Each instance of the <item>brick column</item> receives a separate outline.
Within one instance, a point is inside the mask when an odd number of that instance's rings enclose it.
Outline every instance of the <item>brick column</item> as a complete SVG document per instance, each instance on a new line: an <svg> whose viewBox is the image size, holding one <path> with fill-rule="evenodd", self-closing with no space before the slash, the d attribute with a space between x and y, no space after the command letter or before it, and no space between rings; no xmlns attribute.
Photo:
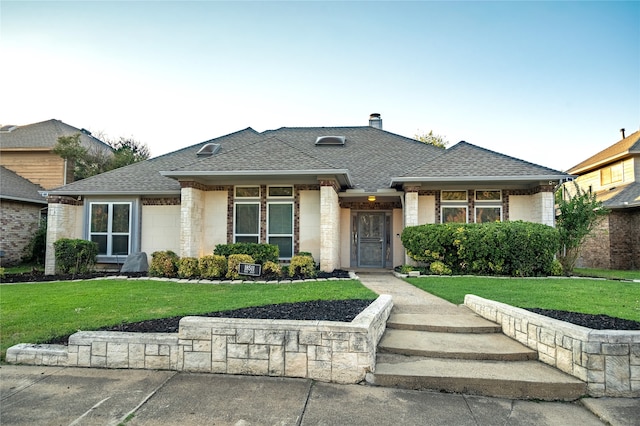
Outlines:
<svg viewBox="0 0 640 426"><path fill-rule="evenodd" d="M180 241L180 257L200 257L203 243L204 223L204 195L203 188L194 182L181 182L181 218Z"/></svg>
<svg viewBox="0 0 640 426"><path fill-rule="evenodd" d="M325 180L320 182L320 269L325 272L330 272L340 267L340 209L338 195L339 188L334 180Z"/></svg>

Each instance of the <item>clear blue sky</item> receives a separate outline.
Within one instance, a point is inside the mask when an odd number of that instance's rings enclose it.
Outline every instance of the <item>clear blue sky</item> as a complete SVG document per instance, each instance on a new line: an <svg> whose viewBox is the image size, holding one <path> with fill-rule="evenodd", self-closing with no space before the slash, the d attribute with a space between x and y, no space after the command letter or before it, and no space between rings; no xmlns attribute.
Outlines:
<svg viewBox="0 0 640 426"><path fill-rule="evenodd" d="M369 113L382 113L384 129L409 137L432 130L454 143L461 140L563 171L620 139L619 128L626 128L627 135L640 129L640 2L153 2L34 2L0 2L0 85L0 124L27 124L54 118L113 137L130 136L147 144L154 156L248 127L261 131L282 127L367 125Z"/></svg>

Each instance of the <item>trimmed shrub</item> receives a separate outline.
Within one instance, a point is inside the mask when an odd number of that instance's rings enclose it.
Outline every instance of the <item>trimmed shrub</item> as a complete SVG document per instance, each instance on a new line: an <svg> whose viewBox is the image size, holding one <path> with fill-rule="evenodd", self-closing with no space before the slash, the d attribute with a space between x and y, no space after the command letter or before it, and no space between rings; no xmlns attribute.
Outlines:
<svg viewBox="0 0 640 426"><path fill-rule="evenodd" d="M178 277L183 278L190 278L199 277L200 275L199 261L198 258L192 257L183 257L178 260Z"/></svg>
<svg viewBox="0 0 640 426"><path fill-rule="evenodd" d="M232 279L239 279L239 267L240 263L255 263L254 259L249 255L245 254L233 254L228 257L228 266L227 270L226 277Z"/></svg>
<svg viewBox="0 0 640 426"><path fill-rule="evenodd" d="M268 279L277 279L282 277L282 268L280 264L270 261L266 261L262 266L262 272L263 278Z"/></svg>
<svg viewBox="0 0 640 426"><path fill-rule="evenodd" d="M203 257L199 259L199 267L201 276L206 279L223 277L226 274L228 261L224 256L218 255L209 255Z"/></svg>
<svg viewBox="0 0 640 426"><path fill-rule="evenodd" d="M293 277L298 276L308 278L312 278L316 276L315 262L312 256L306 255L297 254L292 257L288 270L288 276Z"/></svg>
<svg viewBox="0 0 640 426"><path fill-rule="evenodd" d="M175 252L168 250L170 251L157 251L152 253L152 260L149 269L149 276L165 277L170 278L176 277L178 269L178 263L179 257Z"/></svg>
<svg viewBox="0 0 640 426"><path fill-rule="evenodd" d="M54 242L54 248L56 263L56 268L62 273L69 273L73 274L90 272L93 269L96 263L98 251L98 245L90 241L79 239L68 239L64 238Z"/></svg>
<svg viewBox="0 0 640 426"><path fill-rule="evenodd" d="M234 243L232 244L220 244L215 247L214 254L224 256L228 258L232 255L237 254L244 254L252 257L255 263L263 264L267 261L278 262L279 256L279 250L278 246L269 244L247 243Z"/></svg>
<svg viewBox="0 0 640 426"><path fill-rule="evenodd" d="M559 247L559 238L557 230L546 225L519 221L512 222L497 222L482 224L432 224L406 228L402 236L402 241L410 256L416 260L429 262L441 261L454 272L489 275L530 276L550 275L554 256Z"/></svg>
<svg viewBox="0 0 640 426"><path fill-rule="evenodd" d="M551 266L550 274L553 276L562 276L564 272L564 270L562 264L558 259L554 259Z"/></svg>
<svg viewBox="0 0 640 426"><path fill-rule="evenodd" d="M450 275L452 274L452 270L443 263L444 262L439 261L435 261L431 263L430 268L431 273L438 275Z"/></svg>

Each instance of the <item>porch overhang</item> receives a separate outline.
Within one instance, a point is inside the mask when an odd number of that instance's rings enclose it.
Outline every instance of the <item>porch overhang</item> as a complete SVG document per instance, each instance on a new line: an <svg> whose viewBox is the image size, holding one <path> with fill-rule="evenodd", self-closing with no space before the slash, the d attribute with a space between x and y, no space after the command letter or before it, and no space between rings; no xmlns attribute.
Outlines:
<svg viewBox="0 0 640 426"><path fill-rule="evenodd" d="M215 183L222 180L227 181L243 181L255 179L293 179L297 180L306 178L316 180L329 177L335 178L342 188L349 188L353 187L353 182L348 170L344 169L326 169L304 170L264 170L256 169L254 170L212 171L161 171L160 174L180 181L189 180L194 180L206 183Z"/></svg>

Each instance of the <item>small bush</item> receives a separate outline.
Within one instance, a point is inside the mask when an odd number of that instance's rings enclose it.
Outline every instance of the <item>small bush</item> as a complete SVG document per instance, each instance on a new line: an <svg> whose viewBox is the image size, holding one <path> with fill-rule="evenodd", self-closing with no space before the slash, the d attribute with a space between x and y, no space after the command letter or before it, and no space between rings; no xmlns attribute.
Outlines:
<svg viewBox="0 0 640 426"><path fill-rule="evenodd" d="M247 243L234 243L232 244L220 244L215 247L214 252L215 255L221 255L229 258L229 256L236 254L243 254L251 256L254 260L254 263L263 264L267 261L278 262L279 256L279 250L278 246L269 244Z"/></svg>
<svg viewBox="0 0 640 426"><path fill-rule="evenodd" d="M178 263L179 257L175 252L168 250L170 251L157 251L152 253L152 260L149 269L149 276L172 278L176 277L178 268Z"/></svg>
<svg viewBox="0 0 640 426"><path fill-rule="evenodd" d="M206 279L217 278L223 277L227 271L227 260L224 256L218 255L208 255L210 256L205 256L199 259L199 267L201 276Z"/></svg>
<svg viewBox="0 0 640 426"><path fill-rule="evenodd" d="M307 255L303 255L297 254L292 257L289 267L288 271L288 275L291 277L297 276L311 278L315 277L316 275L315 263L313 257Z"/></svg>
<svg viewBox="0 0 640 426"><path fill-rule="evenodd" d="M550 272L551 276L562 276L564 272L564 270L562 264L558 259L554 259L551 265Z"/></svg>
<svg viewBox="0 0 640 426"><path fill-rule="evenodd" d="M200 275L199 261L198 258L192 257L185 257L178 260L178 277L187 279L190 278L199 277Z"/></svg>
<svg viewBox="0 0 640 426"><path fill-rule="evenodd" d="M26 263L35 263L38 265L43 265L45 261L46 249L46 244L47 224L45 220L42 220L38 228L32 237L28 245L25 249L24 255L22 261Z"/></svg>
<svg viewBox="0 0 640 426"><path fill-rule="evenodd" d="M57 269L62 273L69 273L73 274L90 272L94 267L96 263L98 251L98 247L96 243L90 241L79 239L68 239L64 238L54 242L54 249Z"/></svg>
<svg viewBox="0 0 640 426"><path fill-rule="evenodd" d="M430 269L431 273L438 275L450 275L453 273L452 272L451 268L447 267L443 262L439 261L435 261L433 262L432 262L429 269Z"/></svg>
<svg viewBox="0 0 640 426"><path fill-rule="evenodd" d="M268 261L263 264L262 268L262 272L263 278L268 279L277 279L282 277L282 268L280 264Z"/></svg>
<svg viewBox="0 0 640 426"><path fill-rule="evenodd" d="M404 264L405 265L400 266L399 271L402 274L407 274L412 271L413 271L413 266Z"/></svg>
<svg viewBox="0 0 640 426"><path fill-rule="evenodd" d="M254 259L250 255L244 254L233 254L228 257L228 266L227 270L226 277L232 279L238 279L240 275L239 274L239 267L240 263L254 263Z"/></svg>

